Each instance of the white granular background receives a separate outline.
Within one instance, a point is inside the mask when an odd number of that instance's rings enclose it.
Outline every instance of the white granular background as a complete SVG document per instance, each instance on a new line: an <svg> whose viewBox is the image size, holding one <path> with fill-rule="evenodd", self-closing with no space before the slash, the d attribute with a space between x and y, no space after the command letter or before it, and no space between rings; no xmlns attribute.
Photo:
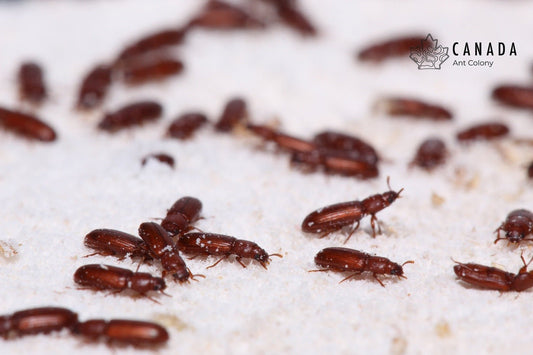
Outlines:
<svg viewBox="0 0 533 355"><path fill-rule="evenodd" d="M321 31L321 37L306 39L280 25L258 32L228 32L196 31L176 51L186 64L184 74L165 82L133 88L114 85L102 111L82 114L72 110L81 77L98 62L112 59L125 44L149 32L183 23L204 4L197 1L41 1L0 3L0 105L20 109L15 80L17 68L24 59L35 59L44 66L51 98L36 112L57 129L60 138L52 144L30 142L0 131L0 245L6 254L0 257L0 315L38 306L63 306L78 312L80 318L127 318L157 321L167 326L171 336L167 346L155 351L164 354L356 354L528 353L532 347L532 291L504 293L477 289L458 282L452 269L454 260L491 265L515 272L521 267L520 252L528 259L533 253L532 245L510 246L504 241L494 245L494 231L512 209L532 208L533 186L526 179L524 166L533 155L533 148L506 139L496 144L482 142L468 146L457 145L455 133L473 122L498 118L510 125L513 137L527 137L533 130L533 114L499 106L489 98L491 89L502 82L533 83L530 67L533 56L533 3L524 1L451 1L430 3L423 1L301 1L304 10ZM135 262L100 256L82 257L92 252L82 245L84 236L95 228L112 228L135 234L140 223L162 217L175 200L188 194L204 202L200 229L254 241L271 253L281 253L266 270L253 261L245 270L233 259L206 270L217 258L199 258L187 262L192 272L205 274L206 278L183 286L169 281L166 296L154 296L161 304L127 293L116 295L77 289L71 277L81 264L100 263L135 269ZM170 121L184 111L200 110L216 120L226 101L237 94L247 99L254 122L280 122L283 131L305 138L327 128L354 134L372 142L384 157L379 178L367 181L318 173L305 175L291 168L286 157L245 134L221 135L207 127L188 142L161 138ZM369 275L338 284L346 275L332 272L312 273L314 255L325 247L342 246L346 235L340 232L322 239L301 232L301 221L310 212L322 206L385 192L387 175L394 189L405 188L401 198L378 214L385 233L372 239L368 216L346 246L399 261L415 260L404 268L407 280L384 277L385 289ZM354 61L354 51L374 41L397 35L430 32L447 47L454 42L515 42L518 56L472 58L495 61L493 67L452 67L453 55L439 71L419 71L408 58L371 66ZM0 342L0 354L96 354L110 351L106 344L89 344L64 332ZM384 95L408 95L451 107L455 120L444 123L389 118L371 111L376 99ZM112 135L95 130L104 110L113 110L138 99L156 99L165 106L162 121ZM452 153L446 165L432 173L406 167L420 141L434 134L445 139ZM142 169L139 161L145 154L164 151L177 158L176 170L152 160ZM159 274L158 266L142 265L141 271ZM125 346L120 353L152 353Z"/></svg>

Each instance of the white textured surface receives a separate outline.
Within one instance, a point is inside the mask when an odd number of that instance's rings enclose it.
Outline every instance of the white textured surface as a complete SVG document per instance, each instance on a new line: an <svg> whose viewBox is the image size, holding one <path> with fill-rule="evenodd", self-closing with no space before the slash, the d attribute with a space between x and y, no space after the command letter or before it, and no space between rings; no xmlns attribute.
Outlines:
<svg viewBox="0 0 533 355"><path fill-rule="evenodd" d="M35 306L55 305L71 308L83 319L96 317L153 319L169 324L162 314L179 318L187 327L169 327L171 341L160 353L242 354L247 353L511 353L528 353L533 345L531 331L531 292L502 294L465 287L455 279L451 259L500 266L515 273L520 267L520 250L528 257L533 253L531 246L512 248L503 243L494 246L494 230L512 208L532 208L533 187L526 182L522 164L532 157L532 148L501 143L509 158L505 161L492 144L459 147L453 139L457 129L484 118L503 117L517 136L533 131L532 115L496 106L489 98L491 88L502 81L531 82L532 2L468 1L427 2L359 1L304 1L305 10L323 32L321 38L304 40L280 26L261 33L194 33L179 50L187 68L182 76L168 82L131 89L115 85L105 107L111 110L137 98L155 98L165 105L164 121L115 135L102 134L94 128L102 113L81 115L71 110L81 76L98 61L110 59L127 41L165 26L181 23L201 5L195 1L38 1L19 4L0 4L0 105L19 107L13 81L18 64L28 57L43 63L52 98L38 113L58 130L59 140L53 144L31 143L0 131L0 240L14 243L19 255L0 259L0 315ZM159 297L161 306L142 298L77 290L71 278L75 269L86 263L105 263L134 269L133 263L108 257L81 258L91 252L82 245L85 233L97 228L114 228L135 234L139 223L162 216L176 199L185 195L197 196L204 203L203 218L197 225L201 229L255 241L269 252L282 252L284 259L274 258L267 272L254 262L245 270L237 262L223 262L213 269L204 270L215 258L189 260L189 268L208 277L185 286L170 283L167 291L173 298ZM201 109L215 119L227 99L237 93L247 98L256 122L280 118L283 130L306 138L326 127L367 137L390 162L382 164L380 178L367 182L319 174L305 175L289 168L288 157L257 149L257 142L247 137L214 134L209 128L187 143L160 139L169 121L184 110ZM378 215L385 225L385 234L371 239L368 217L346 246L381 255L398 262L413 259L417 263L404 266L408 280L387 280L385 289L368 277L338 284L344 275L306 272L314 268L313 257L322 248L341 245L346 235L337 233L323 239L301 233L300 224L305 215L320 206L385 192L388 174L393 188L405 187L404 196ZM393 61L377 67L354 63L353 50L391 33L429 32L448 45L455 40L516 41L518 57L497 59L494 68L454 68L448 63L438 72L420 71L408 60ZM453 123L438 124L376 117L370 110L374 99L380 95L407 93L452 107L456 117ZM106 351L106 344L92 345L63 333L0 342L0 353L96 354ZM439 133L452 148L452 157L444 168L429 174L406 167L421 139ZM140 157L155 151L167 151L177 159L176 171L154 161L141 170ZM432 192L445 199L440 208L432 205ZM156 267L142 266L140 270L157 273ZM138 353L129 347L123 353Z"/></svg>

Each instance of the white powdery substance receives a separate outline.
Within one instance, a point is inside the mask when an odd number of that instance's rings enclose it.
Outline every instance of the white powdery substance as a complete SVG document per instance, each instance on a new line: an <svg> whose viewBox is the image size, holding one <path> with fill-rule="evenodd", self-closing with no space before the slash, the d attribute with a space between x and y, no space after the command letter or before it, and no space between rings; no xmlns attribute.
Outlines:
<svg viewBox="0 0 533 355"><path fill-rule="evenodd" d="M132 89L114 85L104 109L109 111L135 99L155 98L165 105L164 121L110 136L94 129L103 112L80 114L72 110L81 76L97 62L111 59L126 42L163 27L183 23L201 4L193 0L151 2L134 0L79 2L67 1L26 2L0 5L0 104L19 108L14 81L16 69L22 60L33 57L44 65L52 99L37 112L58 130L59 140L53 144L31 143L0 131L0 240L12 245L18 254L0 258L0 315L35 306L63 306L79 312L80 318L132 318L158 321L167 326L172 337L160 354L193 353L228 354L265 353L500 353L521 352L533 346L530 329L531 292L501 294L467 287L456 281L451 259L500 266L515 273L520 267L520 251L528 258L533 252L530 245L513 248L502 242L494 246L494 230L513 208L532 208L533 188L525 179L523 164L532 154L531 148L503 142L500 149L485 143L460 148L453 139L458 129L478 120L501 116L517 134L533 131L532 115L503 108L490 101L490 89L502 81L526 82L533 48L526 48L533 30L533 4L526 2L443 2L429 7L422 0L393 5L387 1L304 1L304 8L324 34L318 39L304 39L280 26L264 32L194 33L178 50L186 65L184 75L166 82ZM167 291L172 297L156 296L161 305L144 298L77 290L71 276L81 264L100 263L135 269L136 263L97 256L82 258L92 252L83 246L84 235L95 228L112 228L135 234L140 223L163 216L177 198L187 195L199 197L204 207L198 227L207 232L216 232L254 241L270 253L282 253L283 259L273 258L267 271L254 261L244 270L237 262L225 261L207 270L217 257L187 261L192 272L205 274L207 278L183 286L169 282ZM290 168L286 156L260 150L256 140L243 136L218 135L207 128L187 143L160 138L172 118L187 110L202 109L214 120L230 96L243 95L249 102L254 120L262 123L279 116L283 130L305 138L326 127L367 137L385 157L379 179L367 181L317 174L304 175ZM315 253L326 247L341 246L347 235L337 232L323 239L301 233L300 224L304 217L318 207L385 192L387 175L394 189L405 188L401 198L377 216L383 223L384 234L372 239L368 217L345 246L384 256L396 262L416 261L404 267L407 280L384 279L385 289L368 276L338 283L345 275L331 272L313 273ZM354 62L354 50L391 34L427 31L448 45L455 40L516 41L518 58L496 58L494 68L458 69L447 63L440 72L420 71L409 60L392 61L378 67ZM370 111L375 99L386 94L408 94L451 107L456 115L452 123L420 122L383 117ZM99 354L106 350L106 344L86 344L64 332L0 342L1 354ZM431 135L443 136L453 152L445 167L430 174L406 167L420 141ZM155 151L166 151L177 159L176 170L152 160L141 169L140 158ZM143 265L139 271L160 273L155 266ZM149 352L128 348L119 350L125 353ZM474 21L476 26L457 25Z"/></svg>

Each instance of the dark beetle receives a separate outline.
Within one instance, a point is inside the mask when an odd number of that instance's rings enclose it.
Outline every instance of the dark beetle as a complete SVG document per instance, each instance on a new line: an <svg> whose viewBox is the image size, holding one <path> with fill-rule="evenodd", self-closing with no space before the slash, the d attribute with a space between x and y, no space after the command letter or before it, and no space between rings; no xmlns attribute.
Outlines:
<svg viewBox="0 0 533 355"><path fill-rule="evenodd" d="M454 271L458 278L463 281L478 287L501 291L515 291L519 292L533 287L533 271L527 271L527 268L531 260L527 263L525 261L522 254L521 258L524 264L517 274L510 273L497 268L471 263L458 263L454 267Z"/></svg>
<svg viewBox="0 0 533 355"><path fill-rule="evenodd" d="M78 317L76 313L64 308L52 307L40 307L16 312L11 315L6 315L0 316L0 335L6 339L10 336L20 336L43 333L44 334L61 330L65 328L72 329L78 321Z"/></svg>
<svg viewBox="0 0 533 355"><path fill-rule="evenodd" d="M409 165L414 166L415 165L419 167L427 170L431 170L443 164L446 160L448 154L445 143L441 139L437 138L430 138L422 142L418 149L414 158Z"/></svg>
<svg viewBox="0 0 533 355"><path fill-rule="evenodd" d="M179 60L168 58L162 58L153 60L146 62L143 61L139 62L133 62L133 64L128 65L123 69L122 80L129 85L139 85L154 81L159 81L167 78L171 76L179 74L183 71L184 67L183 63Z"/></svg>
<svg viewBox="0 0 533 355"><path fill-rule="evenodd" d="M165 328L158 324L150 322L132 320L116 319L108 321L101 319L94 319L79 323L73 328L73 333L83 336L94 342L101 338L110 343L115 343L128 344L137 347L151 347L165 344L169 340L169 335Z"/></svg>
<svg viewBox="0 0 533 355"><path fill-rule="evenodd" d="M307 152L294 152L291 156L291 165L299 168L305 171L314 171L322 167L328 174L336 174L344 176L352 176L361 179L375 178L380 174L376 164L369 163L367 159L362 157L358 153L322 148Z"/></svg>
<svg viewBox="0 0 533 355"><path fill-rule="evenodd" d="M146 156L142 159L141 164L143 166L147 163L149 159L155 159L162 163L164 163L168 165L172 168L174 168L175 162L175 161L173 157L165 153L154 153Z"/></svg>
<svg viewBox="0 0 533 355"><path fill-rule="evenodd" d="M129 127L143 124L144 122L153 121L159 119L162 113L163 109L159 103L152 101L140 101L123 107L115 112L106 114L98 126L99 129L110 132L114 132Z"/></svg>
<svg viewBox="0 0 533 355"><path fill-rule="evenodd" d="M457 139L462 142L465 142L479 140L489 140L498 139L507 135L510 131L507 125L499 122L487 122L474 125L457 133Z"/></svg>
<svg viewBox="0 0 533 355"><path fill-rule="evenodd" d="M396 57L407 57L413 48L418 48L423 49L431 47L431 43L427 41L425 36L420 36L416 35L414 36L408 36L396 38L372 44L364 48L358 52L357 57L359 61L379 62Z"/></svg>
<svg viewBox="0 0 533 355"><path fill-rule="evenodd" d="M266 266L269 262L269 257L274 255L281 257L279 254L269 254L255 243L250 241L237 239L233 237L219 234L207 233L189 233L180 237L177 242L177 246L180 251L187 254L191 254L195 256L202 255L220 255L224 256L208 268L214 267L222 260L232 255L236 255L236 259L243 267L247 267L241 262L241 258L250 258L256 260L266 269Z"/></svg>
<svg viewBox="0 0 533 355"><path fill-rule="evenodd" d="M98 65L85 76L80 87L78 96L77 105L77 109L92 109L100 105L103 101L108 91L112 81L112 70L110 66L106 65Z"/></svg>
<svg viewBox="0 0 533 355"><path fill-rule="evenodd" d="M136 60L140 57L154 51L163 49L170 46L181 44L189 28L185 28L181 29L172 29L162 30L148 35L127 46L119 55L114 66L119 66L131 60Z"/></svg>
<svg viewBox="0 0 533 355"><path fill-rule="evenodd" d="M139 235L146 243L153 257L160 260L161 264L164 269L163 276L170 273L174 279L180 282L186 282L192 275L185 263L179 254L178 249L174 247L174 243L168 233L158 224L151 222L145 222L140 225L139 230Z"/></svg>
<svg viewBox="0 0 533 355"><path fill-rule="evenodd" d="M316 145L312 142L292 136L286 134L269 127L265 125L260 125L248 123L246 127L254 134L262 138L263 140L272 142L276 144L278 148L286 151L293 152L310 152L316 150Z"/></svg>
<svg viewBox="0 0 533 355"><path fill-rule="evenodd" d="M31 62L27 62L22 64L19 70L18 75L19 91L21 99L26 100L32 103L37 104L41 103L46 98L47 94L43 76L43 72L41 68L37 63Z"/></svg>
<svg viewBox="0 0 533 355"><path fill-rule="evenodd" d="M418 100L409 98L384 98L379 100L377 104L378 109L382 110L387 114L391 116L408 116L416 118L424 118L436 121L451 120L452 118L450 111L443 107Z"/></svg>
<svg viewBox="0 0 533 355"><path fill-rule="evenodd" d="M311 22L300 10L296 5L296 1L288 1L282 0L280 1L273 1L276 5L278 15L284 24L305 36L314 36L318 33L315 27Z"/></svg>
<svg viewBox="0 0 533 355"><path fill-rule="evenodd" d="M239 123L247 120L248 116L247 106L245 101L240 98L235 98L229 101L228 101L225 107L221 116L215 125L215 129L220 132L229 132Z"/></svg>
<svg viewBox="0 0 533 355"><path fill-rule="evenodd" d="M514 85L502 85L495 88L492 93L492 98L496 100L505 105L518 108L533 109L533 87L520 86Z"/></svg>
<svg viewBox="0 0 533 355"><path fill-rule="evenodd" d="M373 237L375 237L375 226L374 224L377 220L375 214L387 207L400 197L403 188L396 192L391 190L389 185L390 190L382 194L373 195L361 201L352 201L340 203L324 207L310 213L304 220L301 225L302 231L309 233L322 233L321 238L326 236L332 232L339 230L344 227L355 223L355 225L351 230L349 235L345 242L346 243L358 227L361 219L367 215L371 215L371 224L373 232ZM379 233L381 232L378 223ZM387 179L388 184L390 179Z"/></svg>
<svg viewBox="0 0 533 355"><path fill-rule="evenodd" d="M169 127L166 134L170 137L183 140L190 138L197 130L203 126L208 123L207 117L201 113L192 112L183 114L174 120Z"/></svg>
<svg viewBox="0 0 533 355"><path fill-rule="evenodd" d="M201 201L194 197L186 196L177 200L167 212L166 216L162 221L161 225L166 231L175 235L189 231L195 228L190 225L200 218L200 214L202 207Z"/></svg>
<svg viewBox="0 0 533 355"><path fill-rule="evenodd" d="M516 243L527 240L533 240L533 239L526 239L527 235L533 234L533 214L529 210L523 209L518 209L509 213L504 222L496 229L497 237L494 243L496 243L500 240L505 239L512 243ZM500 231L505 231L505 237L500 237Z"/></svg>
<svg viewBox="0 0 533 355"><path fill-rule="evenodd" d="M110 229L96 229L86 235L84 241L85 246L86 246L97 251L92 255L97 254L106 256L111 255L123 260L126 256L135 257L139 257L145 260L152 259L145 243L143 240L127 233Z"/></svg>
<svg viewBox="0 0 533 355"><path fill-rule="evenodd" d="M314 135L313 142L320 148L343 151L360 160L364 160L370 164L377 164L379 160L379 157L374 147L360 138L342 133L333 131L324 131Z"/></svg>
<svg viewBox="0 0 533 355"><path fill-rule="evenodd" d="M113 290L119 292L128 289L130 289L144 295L150 291L163 291L166 287L165 281L161 278L153 276L147 273L137 272L133 272L129 270L112 266L100 264L85 265L77 269L74 275L74 281L78 284L96 290Z"/></svg>
<svg viewBox="0 0 533 355"><path fill-rule="evenodd" d="M401 278L406 278L403 274L403 265L415 262L411 261L407 261L400 265L391 261L387 258L371 255L357 250L345 248L334 247L332 248L326 248L320 251L315 257L315 264L326 269L314 271L326 271L330 270L342 272L355 272L341 281L342 282L351 278L364 272L370 272L377 281L384 287L384 285L377 275L392 275Z"/></svg>
<svg viewBox="0 0 533 355"><path fill-rule="evenodd" d="M57 136L53 128L38 118L31 115L20 112L10 110L0 107L0 127L2 127L6 130L28 139L37 140L47 142L55 141Z"/></svg>
<svg viewBox="0 0 533 355"><path fill-rule="evenodd" d="M359 157L359 155L349 152L337 151L325 149L319 149L318 151L321 157L323 167L327 173L333 174L337 174L345 176L353 176L362 179L376 178L379 174L377 164L369 163L367 159Z"/></svg>
<svg viewBox="0 0 533 355"><path fill-rule="evenodd" d="M222 1L210 0L201 13L196 16L189 22L188 27L193 28L198 27L221 30L244 29L260 29L264 27L263 23L238 7Z"/></svg>

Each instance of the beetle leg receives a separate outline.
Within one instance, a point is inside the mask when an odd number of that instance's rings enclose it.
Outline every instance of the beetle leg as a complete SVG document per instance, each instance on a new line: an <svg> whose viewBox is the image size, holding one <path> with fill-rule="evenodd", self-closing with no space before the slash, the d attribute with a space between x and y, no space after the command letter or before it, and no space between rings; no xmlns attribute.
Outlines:
<svg viewBox="0 0 533 355"><path fill-rule="evenodd" d="M321 239L327 236L333 232L334 231L328 231L318 237Z"/></svg>
<svg viewBox="0 0 533 355"><path fill-rule="evenodd" d="M359 272L356 272L343 279L339 282L339 284L357 275L361 274L360 270Z"/></svg>
<svg viewBox="0 0 533 355"><path fill-rule="evenodd" d="M105 297L112 295L115 295L122 292L124 290L114 290L116 291L112 291L105 295Z"/></svg>
<svg viewBox="0 0 533 355"><path fill-rule="evenodd" d="M524 265L519 271L519 274L522 274L527 273L527 268L532 261L533 261L533 256L526 264L526 262L523 256L523 250L521 254L521 259Z"/></svg>
<svg viewBox="0 0 533 355"><path fill-rule="evenodd" d="M308 272L322 272L329 271L329 269L317 269L313 270L309 270Z"/></svg>
<svg viewBox="0 0 533 355"><path fill-rule="evenodd" d="M188 260L192 260L198 257L200 255L198 254L191 257L188 257Z"/></svg>
<svg viewBox="0 0 533 355"><path fill-rule="evenodd" d="M205 268L207 269L211 268L215 266L221 261L227 258L229 256L225 255L212 265L211 265Z"/></svg>
<svg viewBox="0 0 533 355"><path fill-rule="evenodd" d="M357 221L356 225L351 230L348 236L344 242L344 244L346 244L353 234L359 227L360 223L360 221Z"/></svg>
<svg viewBox="0 0 533 355"><path fill-rule="evenodd" d="M377 223L378 227L378 234L381 234L381 228L379 222L377 218L374 214L372 214L371 219L371 225L373 233L372 235L374 239L376 235L375 228L375 223Z"/></svg>
<svg viewBox="0 0 533 355"><path fill-rule="evenodd" d="M91 254L89 254L82 257L85 258L96 255L105 256L110 256L114 254L111 252L96 252Z"/></svg>
<svg viewBox="0 0 533 355"><path fill-rule="evenodd" d="M137 266L136 271L137 273L139 269L141 264L144 262L145 259L146 258L142 257Z"/></svg>
<svg viewBox="0 0 533 355"><path fill-rule="evenodd" d="M243 263L242 262L240 257L236 257L236 260L240 263L243 268L246 268L246 265Z"/></svg>
<svg viewBox="0 0 533 355"><path fill-rule="evenodd" d="M189 270L191 269L187 268L188 274L189 272L189 277L193 280L198 282L199 281L195 279L195 277L199 277L206 278L205 275L201 274L194 274Z"/></svg>
<svg viewBox="0 0 533 355"><path fill-rule="evenodd" d="M144 297L150 300L155 303L160 304L161 304L160 302L149 296L145 294L140 294Z"/></svg>
<svg viewBox="0 0 533 355"><path fill-rule="evenodd" d="M495 245L499 240L504 239L506 238L501 238L500 235L500 231L502 228L502 226L498 227L494 232L497 232L497 237L495 241L494 242Z"/></svg>
<svg viewBox="0 0 533 355"><path fill-rule="evenodd" d="M205 233L204 231L196 227L192 226L188 227L191 228L186 232L192 231L190 230L195 230L201 233Z"/></svg>
<svg viewBox="0 0 533 355"><path fill-rule="evenodd" d="M385 286L382 282L377 276L377 274L373 273L373 276L375 279L376 280L379 282L382 287L386 287Z"/></svg>

